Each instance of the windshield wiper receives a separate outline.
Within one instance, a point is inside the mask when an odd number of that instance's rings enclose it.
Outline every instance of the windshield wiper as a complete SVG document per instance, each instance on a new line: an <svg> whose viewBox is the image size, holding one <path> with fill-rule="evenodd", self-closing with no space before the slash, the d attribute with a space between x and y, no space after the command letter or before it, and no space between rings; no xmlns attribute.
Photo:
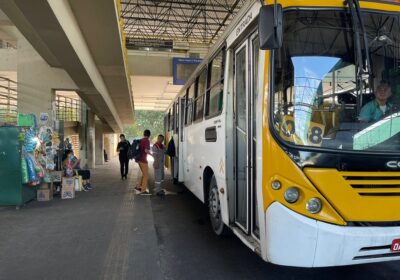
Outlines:
<svg viewBox="0 0 400 280"><path fill-rule="evenodd" d="M368 79L370 80L372 76L369 52L369 48L367 36L365 27L361 13L360 5L358 0L347 0L351 14L354 35L355 49L356 54L355 59L356 60L357 72L356 74L357 78L356 89L359 89L359 94L357 94L357 115L360 111L363 103L363 98L364 88L363 79L364 75L368 75ZM363 44L364 45L365 57L363 57L363 53L361 45L361 41L360 36L362 36ZM371 81L369 81L369 85L371 85Z"/></svg>

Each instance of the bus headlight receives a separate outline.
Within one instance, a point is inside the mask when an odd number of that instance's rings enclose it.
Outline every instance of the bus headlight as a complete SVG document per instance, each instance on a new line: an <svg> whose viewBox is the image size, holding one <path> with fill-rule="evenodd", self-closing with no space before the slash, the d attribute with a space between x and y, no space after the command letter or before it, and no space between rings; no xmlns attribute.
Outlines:
<svg viewBox="0 0 400 280"><path fill-rule="evenodd" d="M295 203L299 198L299 193L300 195L298 188L294 187L290 187L285 191L284 196L285 200L289 203Z"/></svg>
<svg viewBox="0 0 400 280"><path fill-rule="evenodd" d="M281 187L281 182L277 180L274 180L271 184L272 189L275 190L279 190Z"/></svg>
<svg viewBox="0 0 400 280"><path fill-rule="evenodd" d="M321 211L322 207L322 203L320 199L318 198L312 198L309 200L308 201L306 205L306 208L310 213L315 214Z"/></svg>

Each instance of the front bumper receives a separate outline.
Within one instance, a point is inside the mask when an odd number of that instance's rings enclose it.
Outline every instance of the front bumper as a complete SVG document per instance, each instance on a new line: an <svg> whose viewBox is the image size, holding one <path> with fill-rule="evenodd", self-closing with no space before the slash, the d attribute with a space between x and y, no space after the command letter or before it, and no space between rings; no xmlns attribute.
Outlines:
<svg viewBox="0 0 400 280"><path fill-rule="evenodd" d="M393 240L400 238L400 227L355 227L334 225L314 220L296 213L276 201L267 209L266 216L266 239L267 261L277 264L283 265L303 267L318 267L347 265L395 260L400 260L400 253L394 253L390 252L390 247Z"/></svg>

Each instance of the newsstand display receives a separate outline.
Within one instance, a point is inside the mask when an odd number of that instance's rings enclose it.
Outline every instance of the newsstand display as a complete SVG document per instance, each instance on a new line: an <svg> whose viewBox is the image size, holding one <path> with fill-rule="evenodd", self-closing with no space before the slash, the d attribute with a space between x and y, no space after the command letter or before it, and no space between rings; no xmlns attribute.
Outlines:
<svg viewBox="0 0 400 280"><path fill-rule="evenodd" d="M18 126L14 126L0 127L0 175L2 179L0 182L0 205L14 205L18 207L37 197L39 201L49 200L53 197L52 186L54 182L54 176L61 177L61 172L55 172L55 157L58 147L60 141L56 133L54 133L52 128L44 125L38 128L35 115L31 114L27 115L18 115Z"/></svg>
<svg viewBox="0 0 400 280"><path fill-rule="evenodd" d="M73 155L69 158L65 158L66 153L63 149L63 145L61 140L63 137L63 123L57 121L53 122L54 129L48 125L49 121L47 113L40 113L39 126L35 114L18 114L17 122L12 124L8 123L0 124L0 206L15 206L18 208L28 202L35 199L38 201L51 201L56 192L63 199L75 199L75 193L83 190L88 191L88 178L83 179L79 172L79 160ZM64 178L63 165L63 160L67 166ZM89 171L83 170L83 174L90 174Z"/></svg>
<svg viewBox="0 0 400 280"><path fill-rule="evenodd" d="M18 207L29 201L34 199L36 195L35 189L22 182L27 180L26 172L22 168L28 169L25 159L23 159L22 148L23 144L21 140L20 135L24 133L24 128L16 127L0 127L0 178L2 178L0 181L0 205L14 205Z"/></svg>

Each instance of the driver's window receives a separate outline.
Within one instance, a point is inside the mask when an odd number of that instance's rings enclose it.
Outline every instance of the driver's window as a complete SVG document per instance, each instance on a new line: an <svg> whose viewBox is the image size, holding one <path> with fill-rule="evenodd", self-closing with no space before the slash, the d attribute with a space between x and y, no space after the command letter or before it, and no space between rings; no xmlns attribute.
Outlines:
<svg viewBox="0 0 400 280"><path fill-rule="evenodd" d="M355 122L357 116L356 112L355 85L355 68L354 64L347 63L336 57L312 56L299 56L295 57L291 57L289 62L290 66L285 69L291 69L277 78L281 82L276 91L275 100L275 117L280 116L278 122L287 119L293 120L294 130L296 133L296 141L303 143L309 142L309 137L310 129L318 125L323 129L323 137L337 130L341 122Z"/></svg>

